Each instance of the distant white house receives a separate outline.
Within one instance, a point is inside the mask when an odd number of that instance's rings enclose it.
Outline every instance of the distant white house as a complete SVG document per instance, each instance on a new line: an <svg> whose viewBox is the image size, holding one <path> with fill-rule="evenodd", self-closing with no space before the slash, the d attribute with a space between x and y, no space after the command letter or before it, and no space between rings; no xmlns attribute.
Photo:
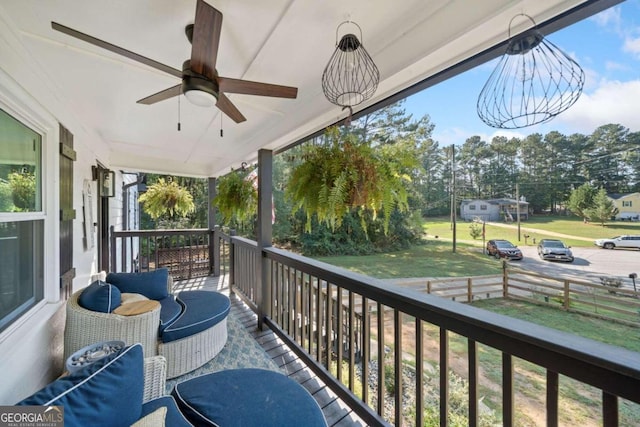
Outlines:
<svg viewBox="0 0 640 427"><path fill-rule="evenodd" d="M520 219L524 220L528 219L528 211L529 203L524 200L517 201L514 199L491 199L487 200L475 199L466 199L461 201L460 210L460 215L463 220L471 221L477 219L484 221L513 221L517 220L517 210L518 202L520 205Z"/></svg>

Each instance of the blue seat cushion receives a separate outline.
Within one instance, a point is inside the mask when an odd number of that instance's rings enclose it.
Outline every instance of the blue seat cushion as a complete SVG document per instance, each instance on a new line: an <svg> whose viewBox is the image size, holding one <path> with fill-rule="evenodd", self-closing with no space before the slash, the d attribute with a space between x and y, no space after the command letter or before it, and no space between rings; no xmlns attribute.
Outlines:
<svg viewBox="0 0 640 427"><path fill-rule="evenodd" d="M178 301L184 308L177 319L162 331L160 337L163 342L170 342L194 335L212 327L227 317L230 309L230 301L228 297L217 292L193 290L180 292L176 297Z"/></svg>
<svg viewBox="0 0 640 427"><path fill-rule="evenodd" d="M161 407L166 407L167 411L164 425L170 427L194 427L183 415L179 410L177 404L172 396L163 396L147 402L142 405L142 411L141 418L153 412Z"/></svg>
<svg viewBox="0 0 640 427"><path fill-rule="evenodd" d="M167 286L168 280L168 268L161 268L153 271L134 273L109 273L106 278L107 282L112 284L119 288L122 293L136 293L141 294L150 299L159 300L168 296L169 294Z"/></svg>
<svg viewBox="0 0 640 427"><path fill-rule="evenodd" d="M282 374L268 370L250 368L226 370L193 378L176 385L172 393L181 411L192 424L199 426L217 425L227 427L237 426L250 427L276 426L281 427L293 426L318 427L327 425L320 407L307 390L293 380Z"/></svg>
<svg viewBox="0 0 640 427"><path fill-rule="evenodd" d="M164 329L176 320L179 316L183 310L183 306L171 295L170 295L157 301L161 304L160 315L160 332L164 331Z"/></svg>
<svg viewBox="0 0 640 427"><path fill-rule="evenodd" d="M121 292L117 287L105 282L97 280L92 283L82 291L78 298L78 304L82 307L88 310L100 312L110 313L121 304Z"/></svg>
<svg viewBox="0 0 640 427"><path fill-rule="evenodd" d="M134 344L89 365L69 375L56 380L31 396L16 404L25 405L63 406L65 426L129 426L138 420L141 416L144 383L143 360L143 350L141 344Z"/></svg>

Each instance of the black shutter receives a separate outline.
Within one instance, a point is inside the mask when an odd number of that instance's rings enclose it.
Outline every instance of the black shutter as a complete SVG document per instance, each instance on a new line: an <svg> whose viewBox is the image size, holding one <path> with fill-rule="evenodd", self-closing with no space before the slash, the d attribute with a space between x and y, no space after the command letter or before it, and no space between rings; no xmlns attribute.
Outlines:
<svg viewBox="0 0 640 427"><path fill-rule="evenodd" d="M73 163L76 159L76 154L73 148L73 136L67 129L60 125L60 163L59 167L60 199L60 276L61 298L68 299L73 289L73 279L76 274L73 265L73 221L76 215L73 205Z"/></svg>

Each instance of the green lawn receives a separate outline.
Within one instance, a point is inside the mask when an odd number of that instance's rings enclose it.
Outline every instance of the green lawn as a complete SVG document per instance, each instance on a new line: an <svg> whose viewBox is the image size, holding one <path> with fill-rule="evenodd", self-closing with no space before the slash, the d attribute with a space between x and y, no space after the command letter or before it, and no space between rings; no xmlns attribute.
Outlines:
<svg viewBox="0 0 640 427"><path fill-rule="evenodd" d="M426 244L416 246L402 251L364 256L343 256L317 257L318 260L377 278L381 279L415 277L461 277L473 275L501 274L501 263L496 260L485 255L475 247L461 243L457 245L456 254L452 253L451 242L441 241L430 241Z"/></svg>
<svg viewBox="0 0 640 427"><path fill-rule="evenodd" d="M638 336L638 328L575 313L566 312L557 308L541 306L525 302L500 299L474 301L473 306L538 324L630 350L640 353L640 340L629 338ZM601 406L597 391L572 379L562 377L560 384L561 405L564 409L560 415L561 421L567 421L568 415L574 425L581 419L588 420L598 416L597 412L592 409ZM520 391L526 394L530 387L544 389L544 372L540 367L518 360L520 374L527 371L531 373L526 376L526 386L519 387ZM490 348L479 354L488 377L495 381L500 381L499 373L500 363L499 354ZM620 425L635 425L640 417L640 405L624 400L620 400ZM543 391L527 396L531 399L540 399ZM518 374L515 381L518 382Z"/></svg>
<svg viewBox="0 0 640 427"><path fill-rule="evenodd" d="M605 227L594 223L584 223L579 217L555 216L532 216L529 220L521 222L520 242L518 241L517 224L510 223L508 228L490 224L486 224L486 239L507 239L520 246L529 245L534 245L533 238L537 241L543 238L561 238L567 245L579 247L588 247L593 246L593 240L598 238L611 237L623 234L640 234L640 222L628 222L614 221L607 223ZM425 220L424 227L428 238L436 238L450 240L453 234L449 217L432 217ZM468 230L472 222L458 221L456 228L458 240L464 240L477 246L482 246L482 238L473 241ZM578 237L586 240L575 239L555 236L551 233L559 233ZM539 231L532 231L527 229L535 229ZM525 235L529 235L525 242Z"/></svg>
<svg viewBox="0 0 640 427"><path fill-rule="evenodd" d="M640 340L628 338L638 336L638 328L600 319L593 317L576 313L566 312L561 309L512 300L496 299L487 299L474 302L473 306L545 326L551 328L598 341L640 352Z"/></svg>
<svg viewBox="0 0 640 427"><path fill-rule="evenodd" d="M427 244L415 246L403 251L365 256L340 256L318 257L319 260L380 279L414 277L459 277L500 273L500 262L482 255L483 239L472 239L469 232L471 222L458 221L456 228L457 249L455 255L452 250L453 231L448 217L433 217L425 219L424 226ZM620 222L611 222L605 227L595 224L585 224L579 217L553 216L536 216L521 223L520 241L518 241L517 225L511 224L507 227L486 224L485 235L487 239L507 239L519 246L535 246L536 242L543 238L559 238L571 247L594 247L593 239L624 234L640 234L640 223ZM575 236L578 238L557 237L551 233L560 233ZM544 231L531 231L526 229L536 229Z"/></svg>

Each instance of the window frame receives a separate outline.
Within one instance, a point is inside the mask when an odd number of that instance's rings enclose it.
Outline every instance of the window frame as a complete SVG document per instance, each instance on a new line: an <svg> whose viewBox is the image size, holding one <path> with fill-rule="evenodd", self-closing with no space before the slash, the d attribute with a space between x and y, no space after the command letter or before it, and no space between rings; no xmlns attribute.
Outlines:
<svg viewBox="0 0 640 427"><path fill-rule="evenodd" d="M48 304L60 301L59 278L59 263L54 261L59 259L59 250L56 245L58 228L56 224L59 193L57 173L59 137L59 124L51 114L42 107L41 103L37 101L0 68L0 108L15 119L41 136L41 157L40 161L41 169L41 210L30 212L0 212L0 222L43 221L42 251L43 265L42 299L20 314L0 332L0 344L34 316Z"/></svg>

